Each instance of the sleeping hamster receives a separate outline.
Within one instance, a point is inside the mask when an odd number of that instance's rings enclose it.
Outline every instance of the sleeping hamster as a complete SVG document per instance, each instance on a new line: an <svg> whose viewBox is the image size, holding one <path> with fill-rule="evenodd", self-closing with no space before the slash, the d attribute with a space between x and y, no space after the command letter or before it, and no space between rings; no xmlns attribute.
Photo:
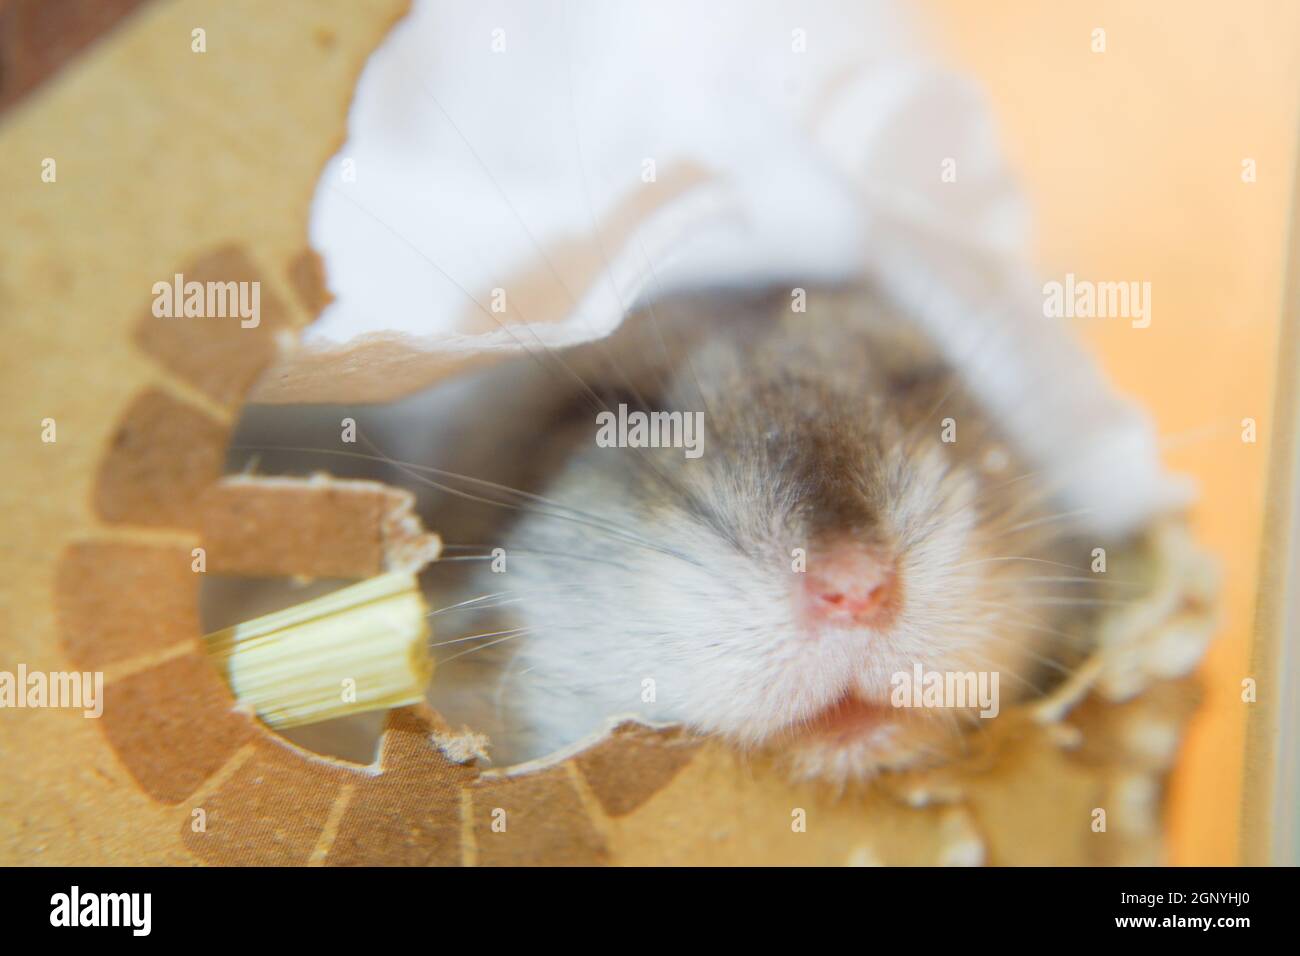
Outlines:
<svg viewBox="0 0 1300 956"><path fill-rule="evenodd" d="M746 751L771 751L798 776L845 781L942 753L979 721L974 700L900 708L901 674L981 675L1006 704L1039 693L1073 663L1082 649L1070 634L1092 603L1087 551L1066 514L919 331L868 288L812 291L804 311L794 311L788 288L759 293L728 289L651 305L604 342L522 358L497 373L477 412L483 429L441 464L476 479L431 502L428 520L450 542L449 561L431 568L439 661L430 701L447 719L487 733L499 765L538 757L575 744L624 714L719 735ZM613 444L601 427L654 411L681 413L677 447L641 447L653 431L625 429Z"/></svg>

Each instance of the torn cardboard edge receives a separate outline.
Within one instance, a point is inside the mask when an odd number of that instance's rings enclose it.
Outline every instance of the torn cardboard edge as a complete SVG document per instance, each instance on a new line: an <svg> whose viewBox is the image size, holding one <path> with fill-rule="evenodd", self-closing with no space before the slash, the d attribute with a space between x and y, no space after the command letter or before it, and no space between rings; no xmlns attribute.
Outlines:
<svg viewBox="0 0 1300 956"><path fill-rule="evenodd" d="M230 475L213 484L200 498L201 534L210 572L241 576L279 576L363 578L394 571L418 572L441 554L440 536L426 531L414 510L415 496L409 491L369 480L338 479L321 472L307 478Z"/></svg>
<svg viewBox="0 0 1300 956"><path fill-rule="evenodd" d="M398 570L415 573L439 556L440 540L422 527L411 492L369 480L335 479L322 472L306 479L234 475L217 482L203 499L204 541L212 550L212 567L226 573L273 576L366 577ZM1116 705L1132 699L1156 683L1190 675L1204 654L1216 623L1217 570L1213 560L1197 549L1183 519L1166 519L1135 540L1118 561L1138 566L1147 585L1140 599L1103 612L1095 623L1095 649L1073 674L1046 696L1009 709L1006 717L1042 725L1058 724L1090 695ZM619 728L634 724L650 734L690 733L683 728L651 724L629 716L612 716L604 728L560 751L522 764L485 770L492 777L516 776L541 771L582 755L616 736ZM457 764L479 765L487 755L491 742L472 728L453 729L440 720L428 742ZM358 768L353 762L313 754L315 758L344 767ZM893 769L908 771L906 761Z"/></svg>
<svg viewBox="0 0 1300 956"><path fill-rule="evenodd" d="M361 582L206 635L203 644L242 708L248 709L270 727L279 730L422 702L434 665L429 649L428 609L419 590L417 574L441 552L440 538L424 531L411 492L366 480L341 480L320 472L306 479L249 475L228 476L213 484L200 498L203 544L209 571L244 576L361 577Z"/></svg>
<svg viewBox="0 0 1300 956"><path fill-rule="evenodd" d="M572 346L606 337L643 304L706 288L788 286L792 291L867 283L925 333L1048 484L1107 537L1129 534L1189 503L1188 484L1164 473L1150 417L1116 392L1099 366L1059 321L1044 321L1041 288L1028 265L1026 204L1000 150L990 111L976 87L933 61L924 44L904 35L893 2L838 12L823 29L859 22L854 41L799 70L806 97L774 96L763 84L734 86L738 78L778 77L793 64L767 42L768 10L711 48L707 65L727 79L701 98L697 83L645 73L638 58L682 47L676 6L658 9L629 48L600 43L619 23L611 12L573 26L591 42L578 44L545 13L521 6L516 23L534 38L528 51L504 59L472 55L464 39L481 29L475 14L430 0L416 4L370 56L355 89L345 145L321 170L313 203L310 236L336 298L252 388L251 401L266 404L391 401L510 354ZM508 163L520 137L558 101L604 144L584 173L585 217L575 223L555 213L573 155L541 136L534 164ZM573 91L571 54L577 48L577 68L636 98L643 93L679 108L629 116L608 93L588 100ZM960 189L930 174L934 129L942 129L966 159ZM652 178L627 176L643 159L627 142L643 141L648 129L662 146ZM702 120L735 122L727 137L699 136ZM541 171L550 204L526 215ZM423 209L431 169L442 186ZM416 93L409 101L391 96L398 82ZM487 255L461 255L479 245Z"/></svg>

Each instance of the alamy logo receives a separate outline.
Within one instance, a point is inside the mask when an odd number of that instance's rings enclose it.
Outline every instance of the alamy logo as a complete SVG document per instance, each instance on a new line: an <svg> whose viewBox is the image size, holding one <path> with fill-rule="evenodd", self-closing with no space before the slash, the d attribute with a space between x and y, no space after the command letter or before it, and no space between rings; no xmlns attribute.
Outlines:
<svg viewBox="0 0 1300 956"><path fill-rule="evenodd" d="M999 673L995 671L987 672L925 671L918 661L911 672L899 671L891 676L891 705L897 708L961 708L980 707L979 716L985 718L996 717L999 712Z"/></svg>
<svg viewBox="0 0 1300 956"><path fill-rule="evenodd" d="M600 411L596 417L597 428L596 443L601 448L616 447L681 447L687 459L699 458L702 454L703 430L703 412L629 411L627 404L619 404L617 414L612 411Z"/></svg>
<svg viewBox="0 0 1300 956"><path fill-rule="evenodd" d="M148 936L151 931L151 893L81 893L78 886L73 885L69 893L57 893L51 897L50 925L57 927L131 927L135 936Z"/></svg>
<svg viewBox="0 0 1300 956"><path fill-rule="evenodd" d="M153 316L161 318L225 318L238 317L242 328L256 328L260 323L260 281L186 281L182 273L175 273L171 283L160 281L152 286L154 301L152 307Z"/></svg>
<svg viewBox="0 0 1300 956"><path fill-rule="evenodd" d="M103 692L104 676L102 672L54 672L28 671L26 664L19 664L16 672L0 671L0 708L59 708L82 709L86 718L99 718L103 711Z"/></svg>
<svg viewBox="0 0 1300 956"><path fill-rule="evenodd" d="M1151 283L1132 281L1097 282L1076 279L1074 273L1067 273L1064 282L1050 281L1043 285L1044 300L1043 313L1046 318L1129 318L1133 328L1147 328L1151 322Z"/></svg>

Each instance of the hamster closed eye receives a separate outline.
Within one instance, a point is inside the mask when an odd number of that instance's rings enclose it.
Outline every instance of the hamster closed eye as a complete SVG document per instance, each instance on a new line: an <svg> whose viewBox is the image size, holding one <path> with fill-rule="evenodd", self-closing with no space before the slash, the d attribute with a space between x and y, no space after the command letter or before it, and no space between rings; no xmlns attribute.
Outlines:
<svg viewBox="0 0 1300 956"><path fill-rule="evenodd" d="M1000 698L993 710L1037 693L1060 676L1080 650L1063 623L1086 610L1089 581L1079 547L1051 496L920 334L865 289L814 294L805 313L791 313L788 299L721 292L654 306L612 339L559 355L582 386L538 413L528 437L496 450L530 462L521 490L537 496L475 546L500 552L438 599L494 609L439 623L447 652L432 684L431 701L449 719L488 733L497 763L524 761L575 744L619 716L682 724L745 748L772 751L800 776L845 780L949 749L982 705L899 708L898 674L983 674ZM702 426L697 457L680 447L610 447L596 440L598 410L618 408L697 415Z"/></svg>

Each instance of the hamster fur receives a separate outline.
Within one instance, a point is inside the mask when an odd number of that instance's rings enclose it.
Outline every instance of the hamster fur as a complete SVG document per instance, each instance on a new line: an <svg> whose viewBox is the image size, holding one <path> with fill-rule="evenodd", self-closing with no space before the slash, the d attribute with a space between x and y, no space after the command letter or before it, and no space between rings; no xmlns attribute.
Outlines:
<svg viewBox="0 0 1300 956"><path fill-rule="evenodd" d="M495 763L516 763L576 745L620 716L684 725L749 751L770 751L799 777L847 781L949 752L979 722L974 709L903 709L890 705L894 674L997 673L1000 707L1043 691L1082 651L1073 632L1095 602L1087 541L929 342L872 289L856 287L810 291L805 311L792 311L789 291L718 290L649 305L607 341L518 359L495 371L475 413L479 424L453 453L444 441L439 462L477 480L427 503L427 520L450 542L449 559L429 570L439 662L429 699L447 720L487 734ZM703 414L702 446L694 459L680 447L600 447L596 413L620 407ZM488 480L526 493L503 493Z"/></svg>

